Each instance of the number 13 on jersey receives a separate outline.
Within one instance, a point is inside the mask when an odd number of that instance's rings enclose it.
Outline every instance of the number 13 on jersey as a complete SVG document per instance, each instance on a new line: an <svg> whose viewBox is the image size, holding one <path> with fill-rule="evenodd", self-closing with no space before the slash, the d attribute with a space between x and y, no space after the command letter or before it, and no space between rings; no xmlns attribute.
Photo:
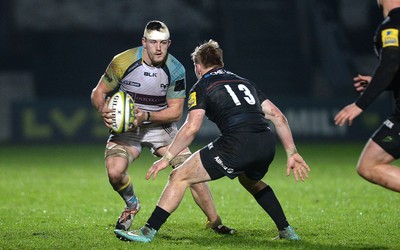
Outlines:
<svg viewBox="0 0 400 250"><path fill-rule="evenodd" d="M253 105L256 103L254 96L253 96L248 88L243 84L238 84L240 85L237 85L239 91L243 92L244 94L244 99L248 104ZM229 85L224 85L224 86L230 95L233 101L236 105L237 106L241 105L241 102L238 97Z"/></svg>

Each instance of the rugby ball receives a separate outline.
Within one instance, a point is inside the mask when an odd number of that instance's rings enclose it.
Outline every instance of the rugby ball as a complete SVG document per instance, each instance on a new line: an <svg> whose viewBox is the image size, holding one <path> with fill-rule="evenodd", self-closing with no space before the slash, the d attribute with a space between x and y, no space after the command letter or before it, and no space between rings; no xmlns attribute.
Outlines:
<svg viewBox="0 0 400 250"><path fill-rule="evenodd" d="M128 94L122 91L119 91L112 95L110 99L108 107L113 110L113 114L112 125L111 129L116 133L126 132L134 122L135 114L134 105L134 101L132 97Z"/></svg>

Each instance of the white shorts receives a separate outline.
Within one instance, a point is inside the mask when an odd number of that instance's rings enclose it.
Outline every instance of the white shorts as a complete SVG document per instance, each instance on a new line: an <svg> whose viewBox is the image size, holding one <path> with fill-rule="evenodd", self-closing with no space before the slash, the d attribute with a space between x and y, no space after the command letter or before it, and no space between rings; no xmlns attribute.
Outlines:
<svg viewBox="0 0 400 250"><path fill-rule="evenodd" d="M135 147L140 154L142 147L148 147L154 155L156 150L164 146L168 146L171 143L177 132L177 127L175 123L171 123L169 124L162 124L156 125L154 124L142 126L133 131L124 132L119 134L111 133L108 142L113 142L126 144Z"/></svg>

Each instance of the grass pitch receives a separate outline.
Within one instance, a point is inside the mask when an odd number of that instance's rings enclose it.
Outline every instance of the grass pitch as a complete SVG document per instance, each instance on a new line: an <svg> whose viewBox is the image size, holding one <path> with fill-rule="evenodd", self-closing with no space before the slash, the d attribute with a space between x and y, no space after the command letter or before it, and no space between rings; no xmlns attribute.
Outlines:
<svg viewBox="0 0 400 250"><path fill-rule="evenodd" d="M277 156L264 180L270 184L280 200L289 221L302 238L302 242L270 241L278 234L272 221L261 209L250 195L242 189L238 181L225 178L210 184L217 209L225 224L238 230L235 236L222 236L205 229L205 217L196 205L188 192L177 211L172 215L160 230L154 241L149 244L119 241L112 233L116 220L125 205L108 183L103 161L103 145L0 146L0 249L221 249L400 249L400 195L369 183L358 176L355 171L355 166L363 144L304 144L297 147L311 168L310 178L304 183L295 183L293 176L285 177L285 155L281 147L277 147ZM142 209L134 222L133 229L138 228L144 224L151 213L168 178L168 171L161 172L156 180L145 181L144 175L155 158L145 149L140 158L130 167L129 172L133 179L135 190L142 204Z"/></svg>

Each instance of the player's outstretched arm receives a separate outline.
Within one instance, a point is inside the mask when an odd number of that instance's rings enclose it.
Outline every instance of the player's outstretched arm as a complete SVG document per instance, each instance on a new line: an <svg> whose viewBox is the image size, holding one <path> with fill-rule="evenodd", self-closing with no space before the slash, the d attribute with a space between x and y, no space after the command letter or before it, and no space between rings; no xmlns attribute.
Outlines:
<svg viewBox="0 0 400 250"><path fill-rule="evenodd" d="M265 115L265 118L269 120L273 123L279 138L286 151L288 159L287 160L287 166L286 175L289 176L291 171L292 171L297 182L300 178L303 182L308 176L307 172L311 170L302 157L297 151L292 135L288 122L286 118L282 112L269 100L265 100L262 104L262 108Z"/></svg>
<svg viewBox="0 0 400 250"><path fill-rule="evenodd" d="M179 130L175 137L173 141L168 148L168 149L164 155L161 159L157 161L151 166L146 175L146 179L150 179L151 175L155 180L159 171L163 169L167 168L171 160L190 145L194 139L201 127L205 114L205 110L201 109L197 109L189 111L187 118L185 122Z"/></svg>

